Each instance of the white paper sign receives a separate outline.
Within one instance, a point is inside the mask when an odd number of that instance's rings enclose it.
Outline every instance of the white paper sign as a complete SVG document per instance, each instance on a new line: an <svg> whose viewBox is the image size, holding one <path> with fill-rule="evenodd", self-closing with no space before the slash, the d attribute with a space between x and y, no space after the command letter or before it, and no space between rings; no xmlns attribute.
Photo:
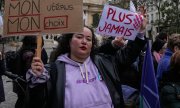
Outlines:
<svg viewBox="0 0 180 108"><path fill-rule="evenodd" d="M99 24L96 30L97 33L102 35L119 36L124 36L124 38L130 40L134 40L142 24L143 20L143 16L137 13L136 13L126 10L113 6L107 5L105 5L103 11Z"/></svg>

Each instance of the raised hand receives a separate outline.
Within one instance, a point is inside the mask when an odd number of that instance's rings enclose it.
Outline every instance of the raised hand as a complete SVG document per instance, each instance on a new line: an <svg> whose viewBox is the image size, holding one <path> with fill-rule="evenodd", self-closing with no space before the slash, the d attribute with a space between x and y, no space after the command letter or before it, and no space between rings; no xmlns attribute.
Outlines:
<svg viewBox="0 0 180 108"><path fill-rule="evenodd" d="M34 57L32 61L31 67L32 71L36 76L40 76L44 71L44 65L42 61L39 57Z"/></svg>
<svg viewBox="0 0 180 108"><path fill-rule="evenodd" d="M112 44L119 47L123 47L125 45L125 41L123 37L123 36L119 37L115 37L115 38L116 39L112 40Z"/></svg>

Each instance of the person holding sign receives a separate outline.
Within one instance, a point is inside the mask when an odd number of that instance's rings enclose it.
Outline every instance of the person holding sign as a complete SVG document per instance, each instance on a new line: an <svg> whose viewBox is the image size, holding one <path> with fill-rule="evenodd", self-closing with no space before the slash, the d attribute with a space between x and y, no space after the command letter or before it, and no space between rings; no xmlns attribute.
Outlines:
<svg viewBox="0 0 180 108"><path fill-rule="evenodd" d="M56 61L47 66L44 65L40 58L34 57L32 61L31 67L27 73L26 78L29 84L29 94L32 91L42 94L42 90L47 92L43 95L45 100L43 102L36 97L36 100L40 101L34 101L34 99L30 97L29 102L30 108L36 107L41 108L103 108L123 108L124 104L122 95L120 78L118 76L121 71L117 66L121 66L125 64L129 65L134 62L142 49L146 43L146 41L138 38L141 34L130 44L126 48L117 50L116 53L110 54L95 52L96 40L95 34L92 29L88 27L84 27L83 32L79 33L71 33L63 34L55 53L56 57ZM108 48L114 49L110 41ZM37 90L37 88L41 88L41 90Z"/></svg>
<svg viewBox="0 0 180 108"><path fill-rule="evenodd" d="M18 76L23 78L24 79L25 79L27 70L30 68L32 59L35 54L35 52L37 45L37 41L36 43L37 36L33 35L28 35L23 38L22 43L23 43L21 47L17 52L12 55L10 55L14 57L9 57L7 61L6 62L8 70L14 74L18 75ZM14 91L17 95L17 100L15 104L15 108L24 108L24 107L26 100L26 89L27 85L26 82L17 80L19 81L17 82L13 82L13 93ZM42 56L42 60L44 64L46 64L48 59L47 54L45 50L46 49L42 49L42 53L41 51ZM42 40L42 45L43 47L44 43ZM33 92L31 95L36 93Z"/></svg>
<svg viewBox="0 0 180 108"><path fill-rule="evenodd" d="M5 70L4 61L2 52L0 50L0 103L4 101L5 101L5 95L4 90L3 81L1 76L4 74ZM0 38L1 38L1 37L0 36Z"/></svg>

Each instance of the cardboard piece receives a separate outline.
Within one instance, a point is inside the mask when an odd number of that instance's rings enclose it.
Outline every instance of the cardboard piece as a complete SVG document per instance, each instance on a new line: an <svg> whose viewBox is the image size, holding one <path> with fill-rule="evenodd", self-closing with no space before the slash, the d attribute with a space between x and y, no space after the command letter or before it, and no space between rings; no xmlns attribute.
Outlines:
<svg viewBox="0 0 180 108"><path fill-rule="evenodd" d="M55 34L71 32L82 32L83 24L83 1L81 0L5 0L5 4L4 25L4 34L5 36L14 35L18 35L46 33L51 33Z"/></svg>

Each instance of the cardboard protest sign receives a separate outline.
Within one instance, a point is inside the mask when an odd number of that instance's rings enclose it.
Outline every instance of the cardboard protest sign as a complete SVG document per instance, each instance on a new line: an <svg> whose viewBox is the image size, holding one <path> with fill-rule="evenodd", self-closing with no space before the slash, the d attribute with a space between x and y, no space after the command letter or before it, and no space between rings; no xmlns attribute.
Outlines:
<svg viewBox="0 0 180 108"><path fill-rule="evenodd" d="M126 10L113 6L107 5L105 5L103 10L101 18L98 26L96 30L97 33L102 35L119 36L125 36L123 37L130 40L134 40L143 21L143 16L137 13L136 13Z"/></svg>
<svg viewBox="0 0 180 108"><path fill-rule="evenodd" d="M82 5L83 7L83 1L81 0L5 0L4 29L4 35L15 35L41 33L57 33L78 32L82 32L83 24L83 10Z"/></svg>

